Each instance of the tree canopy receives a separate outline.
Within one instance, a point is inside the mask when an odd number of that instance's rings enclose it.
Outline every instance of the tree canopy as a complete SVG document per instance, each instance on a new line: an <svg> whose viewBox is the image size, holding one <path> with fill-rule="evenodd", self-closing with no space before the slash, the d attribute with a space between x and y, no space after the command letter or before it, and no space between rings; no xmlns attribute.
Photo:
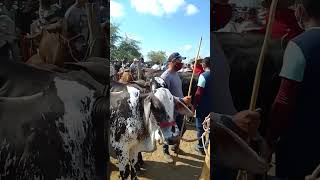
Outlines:
<svg viewBox="0 0 320 180"><path fill-rule="evenodd" d="M162 64L165 59L167 59L166 53L163 51L150 51L147 55L147 57L151 60L149 61L153 61L151 62L157 64Z"/></svg>
<svg viewBox="0 0 320 180"><path fill-rule="evenodd" d="M120 32L119 25L113 24L111 22L110 29L110 56L112 60L122 60L127 59L130 61L134 59L135 58L140 58L142 55L140 51L140 42L136 40L132 39L128 37L124 37L120 36Z"/></svg>

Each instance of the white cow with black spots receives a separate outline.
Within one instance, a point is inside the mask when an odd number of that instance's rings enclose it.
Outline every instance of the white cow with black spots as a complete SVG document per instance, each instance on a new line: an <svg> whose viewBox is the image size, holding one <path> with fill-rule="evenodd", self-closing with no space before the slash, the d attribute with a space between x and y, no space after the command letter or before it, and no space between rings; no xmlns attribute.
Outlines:
<svg viewBox="0 0 320 180"><path fill-rule="evenodd" d="M141 94L137 88L116 82L112 84L110 105L111 109L111 119L110 126L111 132L110 137L111 145L114 150L119 161L119 168L121 179L127 179L131 170L131 179L137 179L136 170L135 166L138 160L138 152L152 152L156 150L156 140L163 141L170 139L176 139L179 135L179 130L175 124L174 115L175 110L184 115L192 116L192 112L177 98L172 95L168 89L162 87L158 88L152 88L153 92L145 94ZM176 128L160 128L165 124L170 124Z"/></svg>

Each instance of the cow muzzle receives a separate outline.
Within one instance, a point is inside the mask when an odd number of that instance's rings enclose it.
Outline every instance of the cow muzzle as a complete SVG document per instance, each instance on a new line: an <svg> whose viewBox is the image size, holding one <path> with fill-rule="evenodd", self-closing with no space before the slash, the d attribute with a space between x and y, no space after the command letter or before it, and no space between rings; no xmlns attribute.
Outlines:
<svg viewBox="0 0 320 180"><path fill-rule="evenodd" d="M174 120L170 122L161 122L160 125L159 132L161 135L159 136L162 136L162 142L160 141L158 141L160 145L161 144L164 143L169 145L173 145L178 143L180 139L179 134L180 134L177 126Z"/></svg>

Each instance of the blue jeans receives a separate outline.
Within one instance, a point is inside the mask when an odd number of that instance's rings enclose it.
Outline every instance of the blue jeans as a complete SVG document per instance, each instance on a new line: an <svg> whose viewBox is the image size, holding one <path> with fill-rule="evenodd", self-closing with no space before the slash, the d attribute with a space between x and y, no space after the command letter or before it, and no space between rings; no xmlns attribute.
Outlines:
<svg viewBox="0 0 320 180"><path fill-rule="evenodd" d="M176 118L176 123L180 132L181 132L183 121L183 117L182 115L178 115ZM169 144L164 144L163 147L163 152L167 154L169 154ZM185 132L186 130L185 126L182 133L182 136ZM175 146L177 145L176 143Z"/></svg>
<svg viewBox="0 0 320 180"><path fill-rule="evenodd" d="M205 118L206 117L199 116L201 117L196 117L195 122L196 127L197 131L197 137L200 138L205 131L204 132L203 126L202 124ZM198 148L203 148L202 139L201 139L199 140L198 141Z"/></svg>

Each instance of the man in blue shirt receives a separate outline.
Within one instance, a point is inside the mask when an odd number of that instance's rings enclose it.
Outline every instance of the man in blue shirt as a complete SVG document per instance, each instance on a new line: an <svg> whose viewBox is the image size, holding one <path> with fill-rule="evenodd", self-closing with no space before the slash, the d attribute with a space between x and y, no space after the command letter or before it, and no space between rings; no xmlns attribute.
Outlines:
<svg viewBox="0 0 320 180"><path fill-rule="evenodd" d="M194 106L196 110L196 120L197 136L199 139L204 132L202 124L206 116L210 113L210 109L208 108L212 107L211 100L210 102L211 98L210 97L212 93L210 91L210 85L211 83L209 82L211 78L210 63L210 57L205 57L207 58L203 59L201 65L205 72L201 73L198 80L198 87L195 95L195 99ZM196 151L201 152L199 153L204 154L204 148L201 140L200 139L196 147Z"/></svg>

